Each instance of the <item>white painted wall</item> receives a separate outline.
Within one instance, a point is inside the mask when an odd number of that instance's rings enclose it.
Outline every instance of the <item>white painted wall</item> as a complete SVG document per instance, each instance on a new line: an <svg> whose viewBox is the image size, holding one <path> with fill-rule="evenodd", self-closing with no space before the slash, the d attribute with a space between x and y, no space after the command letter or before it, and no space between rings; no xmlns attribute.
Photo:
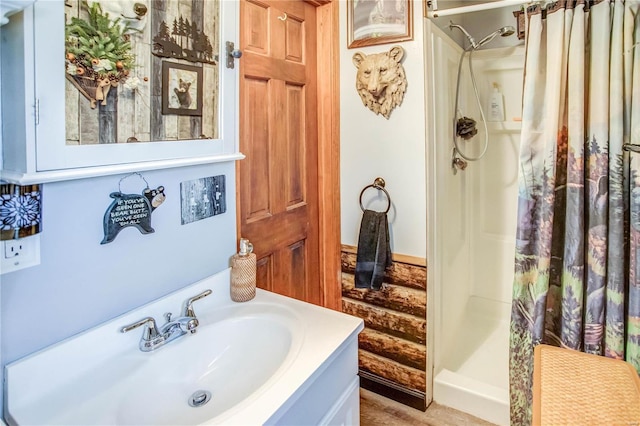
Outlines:
<svg viewBox="0 0 640 426"><path fill-rule="evenodd" d="M392 207L389 214L391 246L392 252L426 258L426 212L424 75L422 1L412 1L413 11L414 39L408 42L381 45L347 50L346 19L347 1L340 4L340 21L341 153L341 240L343 244L357 245L358 236L362 212L359 205L359 195L363 188L371 183L379 176L385 179L387 189L392 199ZM368 54L387 51L396 44L401 45L405 50L404 66L408 83L407 89L402 105L395 109L388 120L365 107L355 89L356 69L352 62L352 55L358 51ZM369 189L363 198L364 208L382 209L386 208L386 199L383 193L380 197L375 189Z"/></svg>

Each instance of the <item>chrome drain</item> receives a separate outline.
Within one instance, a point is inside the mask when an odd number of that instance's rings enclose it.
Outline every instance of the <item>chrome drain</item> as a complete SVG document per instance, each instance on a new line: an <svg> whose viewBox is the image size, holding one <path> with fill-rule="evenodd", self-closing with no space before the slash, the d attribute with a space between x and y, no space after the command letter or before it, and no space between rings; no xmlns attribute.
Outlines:
<svg viewBox="0 0 640 426"><path fill-rule="evenodd" d="M192 394L189 398L188 402L191 407L198 407L202 406L206 404L210 401L212 396L211 392L204 390L198 390Z"/></svg>

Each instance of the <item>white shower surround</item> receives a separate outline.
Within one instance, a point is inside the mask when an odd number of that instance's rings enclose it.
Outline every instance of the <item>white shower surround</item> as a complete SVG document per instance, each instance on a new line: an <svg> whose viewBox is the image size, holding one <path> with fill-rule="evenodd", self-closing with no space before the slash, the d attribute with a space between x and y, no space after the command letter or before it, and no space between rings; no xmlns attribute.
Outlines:
<svg viewBox="0 0 640 426"><path fill-rule="evenodd" d="M454 175L451 166L454 97L458 63L462 49L442 30L430 21L425 19L427 140L428 266L429 358L433 364L433 387L429 390L434 401L455 408L500 425L509 425L508 365L510 308L516 224L518 151L520 135L518 119L521 111L521 91L524 50L522 46L473 52L474 69L484 109L494 80L499 84L505 99L506 121L502 123L489 123L489 146L486 156ZM463 113L477 119L479 132L473 140L480 147L484 134L470 84L467 64L465 60L460 102ZM480 152L471 150L468 154L475 156Z"/></svg>

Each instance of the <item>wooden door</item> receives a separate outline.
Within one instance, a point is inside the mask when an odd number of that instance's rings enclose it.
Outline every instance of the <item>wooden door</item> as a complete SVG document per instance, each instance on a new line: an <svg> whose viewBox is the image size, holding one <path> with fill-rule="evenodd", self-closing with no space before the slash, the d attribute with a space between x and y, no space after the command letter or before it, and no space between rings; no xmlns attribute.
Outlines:
<svg viewBox="0 0 640 426"><path fill-rule="evenodd" d="M252 241L258 260L258 287L317 304L323 304L320 273L318 194L318 134L316 68L316 11L313 5L300 1L270 1L244 0L240 7L240 49L244 52L240 62L240 150L247 157L238 163L238 211L239 235Z"/></svg>

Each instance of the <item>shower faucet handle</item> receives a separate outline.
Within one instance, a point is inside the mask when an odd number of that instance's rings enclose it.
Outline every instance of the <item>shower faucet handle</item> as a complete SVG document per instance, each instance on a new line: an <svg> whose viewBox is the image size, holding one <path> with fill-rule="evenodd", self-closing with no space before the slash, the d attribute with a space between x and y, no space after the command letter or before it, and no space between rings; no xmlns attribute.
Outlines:
<svg viewBox="0 0 640 426"><path fill-rule="evenodd" d="M459 158L455 158L454 161L454 165L461 170L465 170L467 168L468 164L467 162Z"/></svg>

